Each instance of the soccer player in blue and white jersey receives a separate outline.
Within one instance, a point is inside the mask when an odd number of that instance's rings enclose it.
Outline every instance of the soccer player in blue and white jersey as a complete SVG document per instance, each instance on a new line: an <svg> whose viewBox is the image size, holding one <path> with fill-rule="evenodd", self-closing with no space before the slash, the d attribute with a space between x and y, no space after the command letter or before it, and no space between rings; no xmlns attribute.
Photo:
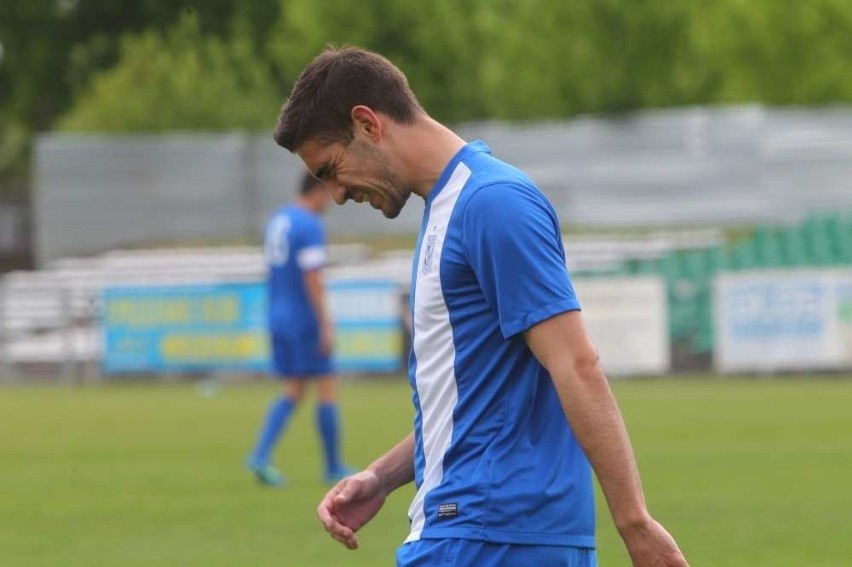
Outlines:
<svg viewBox="0 0 852 567"><path fill-rule="evenodd" d="M318 395L317 424L323 444L325 460L325 481L332 483L353 472L341 463L339 452L339 427L335 373L332 362L332 325L325 304L322 271L326 261L326 244L325 231L321 218L329 203L328 193L322 184L310 175L305 175L296 201L275 211L268 222L265 235L265 254L268 266L268 323L274 371L284 382L284 394L273 401L269 408L254 449L247 462L260 483L278 487L284 483L284 477L272 463L271 454L289 419L303 397L308 382L316 382Z"/></svg>
<svg viewBox="0 0 852 567"><path fill-rule="evenodd" d="M339 482L323 499L316 512L329 535L352 550L359 546L356 532L378 512L390 492L414 480L417 491L409 510L410 534L397 553L397 566L517 567L538 566L588 567L596 565L592 470L597 475L616 525L635 567L684 567L688 564L673 538L648 512L627 432L584 325L567 269L558 220L550 203L525 174L492 156L484 142L467 143L428 115L418 103L403 74L382 56L355 48L329 48L304 69L281 113L274 137L278 144L299 155L310 171L326 185L336 202L368 202L390 219L396 217L412 193L424 198L425 208L410 278L414 344L409 367L415 413L413 432L366 469Z"/></svg>

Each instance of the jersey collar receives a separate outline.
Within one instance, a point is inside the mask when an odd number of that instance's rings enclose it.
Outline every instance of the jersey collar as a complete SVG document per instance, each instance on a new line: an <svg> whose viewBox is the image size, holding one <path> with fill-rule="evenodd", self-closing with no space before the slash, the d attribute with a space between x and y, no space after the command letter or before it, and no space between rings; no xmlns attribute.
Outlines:
<svg viewBox="0 0 852 567"><path fill-rule="evenodd" d="M476 140L464 145L454 156L445 167L441 175L431 190L426 200L426 206L429 207L434 200L448 182L459 163L477 153L491 153L491 149L481 140Z"/></svg>

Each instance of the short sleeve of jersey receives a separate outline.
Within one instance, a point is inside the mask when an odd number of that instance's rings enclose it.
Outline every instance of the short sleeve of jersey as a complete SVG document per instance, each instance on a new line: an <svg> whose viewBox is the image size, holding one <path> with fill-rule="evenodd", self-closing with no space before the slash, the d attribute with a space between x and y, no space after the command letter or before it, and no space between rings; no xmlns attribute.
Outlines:
<svg viewBox="0 0 852 567"><path fill-rule="evenodd" d="M559 224L550 204L538 190L519 182L488 185L480 188L470 197L464 215L464 244L468 259L483 291L487 302L496 310L502 335L507 338L524 331L558 313L580 309L567 269Z"/></svg>
<svg viewBox="0 0 852 567"><path fill-rule="evenodd" d="M306 271L321 268L326 264L326 256L325 233L322 223L317 220L311 219L311 222L306 222L302 236L299 243L299 249L297 253L297 262L299 267L302 271Z"/></svg>

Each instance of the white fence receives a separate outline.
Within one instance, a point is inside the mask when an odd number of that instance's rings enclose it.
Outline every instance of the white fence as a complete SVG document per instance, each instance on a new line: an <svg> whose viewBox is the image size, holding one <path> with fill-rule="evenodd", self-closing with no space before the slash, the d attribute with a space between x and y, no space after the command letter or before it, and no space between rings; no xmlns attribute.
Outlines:
<svg viewBox="0 0 852 567"><path fill-rule="evenodd" d="M616 118L580 118L568 121L532 124L477 123L460 125L457 130L465 139L485 139L497 156L525 170L552 200L563 222L570 226L717 226L763 222L790 222L814 209L852 206L852 108L780 109L747 106L723 108L694 108L647 111ZM56 258L97 253L105 250L191 241L256 241L269 211L293 195L295 185L304 168L297 158L275 145L269 132L259 133L194 133L98 135L55 133L40 135L35 146L35 180L33 210L37 258L41 266ZM423 202L414 197L394 222L381 221L370 207L333 207L328 216L330 234L417 234Z"/></svg>

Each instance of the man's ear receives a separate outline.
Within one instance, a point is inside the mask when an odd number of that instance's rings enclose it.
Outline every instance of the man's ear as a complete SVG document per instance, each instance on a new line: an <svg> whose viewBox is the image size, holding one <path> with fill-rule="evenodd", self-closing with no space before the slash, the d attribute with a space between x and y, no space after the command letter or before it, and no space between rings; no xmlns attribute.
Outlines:
<svg viewBox="0 0 852 567"><path fill-rule="evenodd" d="M351 115L353 123L353 130L355 133L359 132L363 133L366 137L375 142L381 141L383 127L382 120L373 110L366 106L362 105L358 105L352 108Z"/></svg>

